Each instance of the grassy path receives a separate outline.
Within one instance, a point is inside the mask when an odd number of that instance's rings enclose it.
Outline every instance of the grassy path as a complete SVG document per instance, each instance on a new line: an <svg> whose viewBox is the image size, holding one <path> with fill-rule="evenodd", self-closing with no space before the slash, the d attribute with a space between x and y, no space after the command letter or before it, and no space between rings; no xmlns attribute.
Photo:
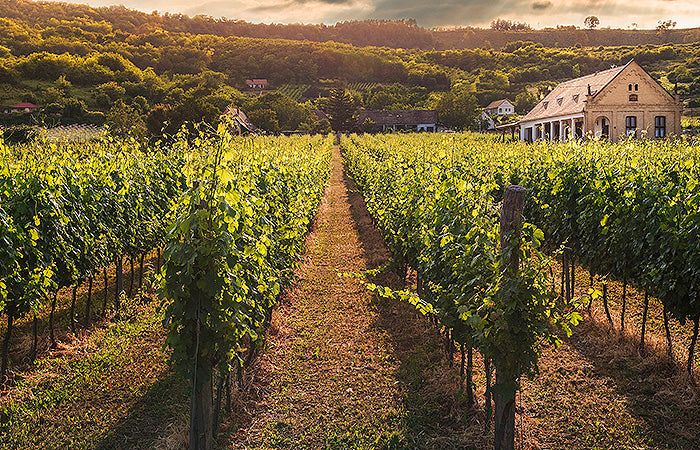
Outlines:
<svg viewBox="0 0 700 450"><path fill-rule="evenodd" d="M478 406L468 411L458 391L458 367L449 368L439 335L407 305L374 298L354 279L338 277L338 273L359 271L383 265L390 258L381 236L374 227L353 181L344 174L341 157L336 149L331 180L319 214L317 226L309 238L309 247L296 287L287 293L287 303L276 311L265 351L252 372L238 406L241 412L234 420L239 428L228 431L224 447L241 449L290 448L491 448L491 435L484 435L483 397L485 385L482 360L476 353L474 373ZM699 448L697 391L663 354L654 335L648 358L639 358L633 339L609 332L596 308L595 320L588 320L557 350L545 346L540 361L540 375L531 380L523 380L522 398L518 398L517 441L524 448L541 449L564 448ZM379 284L397 283L390 272ZM587 277L579 276L579 291L587 287Z"/></svg>
<svg viewBox="0 0 700 450"><path fill-rule="evenodd" d="M443 420L452 413L444 407L453 404L455 380L445 380L442 387L429 386L422 377L424 370L449 372L441 350L422 321L406 305L378 301L356 280L337 276L343 272L357 272L384 264L390 256L381 236L372 225L364 204L352 181L344 173L340 152L335 148L331 177L315 228L309 237L306 258L299 271L299 281L286 297L286 304L277 309L264 353L258 362L249 386L255 398L240 406L248 411L248 415L237 419L241 427L229 436L233 448L409 448L421 447L448 448L464 448L464 441L452 435L458 430L442 427ZM449 420L454 427L459 420Z"/></svg>

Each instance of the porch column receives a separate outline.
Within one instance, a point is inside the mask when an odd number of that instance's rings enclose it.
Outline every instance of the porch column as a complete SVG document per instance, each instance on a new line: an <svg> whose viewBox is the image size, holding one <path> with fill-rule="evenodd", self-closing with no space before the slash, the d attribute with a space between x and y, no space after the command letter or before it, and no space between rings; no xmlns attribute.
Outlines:
<svg viewBox="0 0 700 450"><path fill-rule="evenodd" d="M559 140L561 142L565 142L566 138L566 131L565 129L566 123L563 119L559 121L560 125L560 129Z"/></svg>
<svg viewBox="0 0 700 450"><path fill-rule="evenodd" d="M574 140L576 136L575 133L575 120L573 117L571 120L570 136L570 140Z"/></svg>

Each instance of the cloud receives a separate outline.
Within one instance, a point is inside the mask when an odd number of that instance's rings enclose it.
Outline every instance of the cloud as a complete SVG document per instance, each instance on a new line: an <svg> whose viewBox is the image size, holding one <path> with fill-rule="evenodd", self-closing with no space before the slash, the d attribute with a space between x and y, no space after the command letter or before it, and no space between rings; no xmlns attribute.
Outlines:
<svg viewBox="0 0 700 450"><path fill-rule="evenodd" d="M550 8L554 5L551 1L536 1L531 4L531 8L534 10L542 10Z"/></svg>
<svg viewBox="0 0 700 450"><path fill-rule="evenodd" d="M523 22L539 27L573 24L583 26L583 18L593 14L600 18L602 27L608 26L625 28L636 22L640 28L654 28L659 20L676 20L679 27L696 27L700 22L700 1L660 0L433 0L429 1L423 0L68 0L77 3L88 3L99 7L121 2L127 7L149 12L154 10L190 14L200 14L265 23L323 23L330 24L343 20L384 19L397 19L414 18L422 26L428 27L445 26L488 26L493 19L501 18Z"/></svg>

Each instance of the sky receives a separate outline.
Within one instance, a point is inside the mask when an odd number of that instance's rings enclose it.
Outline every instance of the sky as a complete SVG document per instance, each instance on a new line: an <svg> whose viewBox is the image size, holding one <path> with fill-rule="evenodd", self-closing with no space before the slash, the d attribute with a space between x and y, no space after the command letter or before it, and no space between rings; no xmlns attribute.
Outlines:
<svg viewBox="0 0 700 450"><path fill-rule="evenodd" d="M600 27L629 28L655 28L660 20L674 20L681 28L700 27L700 0L68 0L74 3L85 3L95 6L119 4L146 12L157 11L192 15L201 14L232 19L242 19L250 22L277 23L331 23L346 20L415 18L422 27L461 26L488 26L493 19L502 18L527 23L536 28L560 25L583 25L584 18L592 14L600 18Z"/></svg>

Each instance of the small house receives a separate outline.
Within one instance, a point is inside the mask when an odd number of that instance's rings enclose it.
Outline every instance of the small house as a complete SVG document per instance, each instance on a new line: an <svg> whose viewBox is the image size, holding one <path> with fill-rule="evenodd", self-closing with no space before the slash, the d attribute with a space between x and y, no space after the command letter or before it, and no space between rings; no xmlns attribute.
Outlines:
<svg viewBox="0 0 700 450"><path fill-rule="evenodd" d="M230 119L232 123L237 129L237 134L257 134L258 129L248 118L244 112L236 107L230 106L229 105L221 116L226 116Z"/></svg>
<svg viewBox="0 0 700 450"><path fill-rule="evenodd" d="M515 113L515 106L507 99L502 99L491 102L484 110L485 113L489 115L496 116L511 115Z"/></svg>
<svg viewBox="0 0 700 450"><path fill-rule="evenodd" d="M438 114L436 110L360 110L358 113L358 125L362 128L368 123L373 125L377 131L399 131L403 130L421 132L433 132L437 131Z"/></svg>
<svg viewBox="0 0 700 450"><path fill-rule="evenodd" d="M263 90L267 89L268 85L268 80L266 79L246 79L246 84L249 89L258 90Z"/></svg>
<svg viewBox="0 0 700 450"><path fill-rule="evenodd" d="M21 102L14 105L4 108L3 112L7 114L14 112L29 113L33 112L39 108L35 105L28 102Z"/></svg>

